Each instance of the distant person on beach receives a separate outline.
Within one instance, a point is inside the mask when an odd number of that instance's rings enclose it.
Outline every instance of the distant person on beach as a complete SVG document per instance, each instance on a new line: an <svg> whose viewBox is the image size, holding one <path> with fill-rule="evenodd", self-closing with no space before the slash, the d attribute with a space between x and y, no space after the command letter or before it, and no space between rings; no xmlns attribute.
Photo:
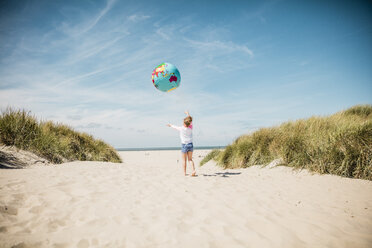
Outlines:
<svg viewBox="0 0 372 248"><path fill-rule="evenodd" d="M196 174L194 163L192 159L193 150L192 131L193 126L192 125L192 117L190 116L188 111L185 111L186 117L183 122L183 126L179 127L180 126L175 126L171 124L167 124L168 127L172 127L180 132L181 143L182 161L184 172L185 177L186 175L186 160L188 160L192 167L192 176L195 176Z"/></svg>

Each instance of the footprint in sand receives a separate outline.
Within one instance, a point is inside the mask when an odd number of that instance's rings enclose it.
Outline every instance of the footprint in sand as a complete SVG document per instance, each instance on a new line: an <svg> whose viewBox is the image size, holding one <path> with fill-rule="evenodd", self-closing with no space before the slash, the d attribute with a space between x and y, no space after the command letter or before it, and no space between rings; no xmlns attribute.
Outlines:
<svg viewBox="0 0 372 248"><path fill-rule="evenodd" d="M2 213L12 215L17 215L18 213L18 209L16 207L10 206L0 206L0 213Z"/></svg>
<svg viewBox="0 0 372 248"><path fill-rule="evenodd" d="M23 194L18 193L16 194L12 194L12 199L11 204L14 205L20 206L23 205L26 200L27 200L25 195Z"/></svg>
<svg viewBox="0 0 372 248"><path fill-rule="evenodd" d="M15 245L11 246L11 248L33 248L42 247L43 243L42 242L34 243L26 243L22 242L20 243L19 243Z"/></svg>
<svg viewBox="0 0 372 248"><path fill-rule="evenodd" d="M5 226L1 226L0 229L0 233L6 233L8 230L9 229Z"/></svg>
<svg viewBox="0 0 372 248"><path fill-rule="evenodd" d="M67 248L71 246L67 243L55 243L54 245L53 243L53 248Z"/></svg>
<svg viewBox="0 0 372 248"><path fill-rule="evenodd" d="M31 213L39 215L45 208L45 206L40 205L32 207L29 211L29 213Z"/></svg>
<svg viewBox="0 0 372 248"><path fill-rule="evenodd" d="M50 232L54 232L58 230L62 227L66 226L66 222L63 220L57 219L53 219L55 220L51 220L48 224L48 229Z"/></svg>
<svg viewBox="0 0 372 248"><path fill-rule="evenodd" d="M25 227L24 228L22 224L22 227L18 227L23 229L20 230L20 231L13 233L16 235L21 235L28 234L32 233L32 230L29 228Z"/></svg>
<svg viewBox="0 0 372 248"><path fill-rule="evenodd" d="M88 248L90 245L89 241L87 239L83 239L79 241L77 245L78 248Z"/></svg>
<svg viewBox="0 0 372 248"><path fill-rule="evenodd" d="M99 246L99 240L94 238L93 240L92 238L91 244L94 246Z"/></svg>

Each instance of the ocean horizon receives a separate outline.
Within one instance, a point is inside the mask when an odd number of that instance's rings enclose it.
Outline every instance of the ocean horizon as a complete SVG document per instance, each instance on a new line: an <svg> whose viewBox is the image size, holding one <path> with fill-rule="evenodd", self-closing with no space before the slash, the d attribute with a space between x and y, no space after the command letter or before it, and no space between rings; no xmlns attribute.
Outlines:
<svg viewBox="0 0 372 248"><path fill-rule="evenodd" d="M179 147L150 147L124 148L114 148L118 151L149 151L168 150L179 150L181 149L180 145ZM194 150L199 150L216 149L223 149L227 146L196 146L195 145Z"/></svg>

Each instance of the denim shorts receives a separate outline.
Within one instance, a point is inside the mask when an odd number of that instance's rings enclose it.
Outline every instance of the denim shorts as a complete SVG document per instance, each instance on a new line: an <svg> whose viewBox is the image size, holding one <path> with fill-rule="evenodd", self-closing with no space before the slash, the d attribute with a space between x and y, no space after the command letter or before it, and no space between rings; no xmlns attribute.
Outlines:
<svg viewBox="0 0 372 248"><path fill-rule="evenodd" d="M190 151L191 152L193 152L193 143L190 143L186 144L182 144L182 148L181 149L182 153L186 153Z"/></svg>

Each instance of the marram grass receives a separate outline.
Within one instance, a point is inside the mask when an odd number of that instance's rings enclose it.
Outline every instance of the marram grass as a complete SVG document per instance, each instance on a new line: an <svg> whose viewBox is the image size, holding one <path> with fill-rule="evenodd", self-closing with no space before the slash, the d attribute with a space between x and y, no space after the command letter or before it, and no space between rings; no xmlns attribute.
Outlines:
<svg viewBox="0 0 372 248"><path fill-rule="evenodd" d="M78 132L63 124L56 124L50 121L46 122L39 121L27 111L23 110L14 110L9 108L0 114L0 144L16 147L25 150L30 151L54 163L59 163L76 160L87 161L96 161L121 162L121 159L114 148L100 140L95 139L90 135Z"/></svg>
<svg viewBox="0 0 372 248"><path fill-rule="evenodd" d="M212 159L218 156L221 151L217 149L214 149L201 160L200 165L201 166L203 165Z"/></svg>
<svg viewBox="0 0 372 248"><path fill-rule="evenodd" d="M358 105L330 116L324 117L313 117L284 123L279 126L270 128L263 128L249 135L243 135L238 138L230 145L220 152L213 151L207 155L203 163L213 158L217 163L225 168L242 168L260 164L262 165L267 164L274 159L281 158L285 165L296 168L305 168L311 171L319 173L327 173L347 177L372 180L372 105Z"/></svg>

